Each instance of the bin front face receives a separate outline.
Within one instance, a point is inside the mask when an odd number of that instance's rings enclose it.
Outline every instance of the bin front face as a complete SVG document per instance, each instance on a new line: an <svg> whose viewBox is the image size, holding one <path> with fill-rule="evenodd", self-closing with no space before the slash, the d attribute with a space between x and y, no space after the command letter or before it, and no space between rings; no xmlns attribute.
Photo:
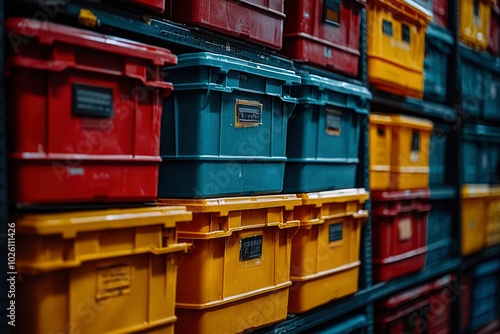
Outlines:
<svg viewBox="0 0 500 334"><path fill-rule="evenodd" d="M487 201L489 192L488 187L477 187L465 186L462 190L462 240L461 249L463 255L469 255L477 252L485 248L486 238Z"/></svg>
<svg viewBox="0 0 500 334"><path fill-rule="evenodd" d="M174 0L166 1L168 10L164 16L176 22L187 24L192 24L243 40L278 50L282 48L282 37L284 14L284 0L255 0L240 2L236 2L225 0L192 0L181 2Z"/></svg>
<svg viewBox="0 0 500 334"><path fill-rule="evenodd" d="M491 12L493 5L493 1L483 0L460 0L459 37L463 42L473 47L483 50L487 50L489 30L491 17Z"/></svg>
<svg viewBox="0 0 500 334"><path fill-rule="evenodd" d="M427 251L427 221L430 208L428 202L430 191L406 191L395 192L372 192L373 209L372 213L373 229L372 241L373 247L374 281L385 281L421 270L425 264L425 255Z"/></svg>
<svg viewBox="0 0 500 334"><path fill-rule="evenodd" d="M392 147L393 151L391 165L391 185L392 189L402 190L409 189L420 189L427 188L429 183L429 166L430 136L433 126L432 122L420 119L403 116L392 116L393 130L393 143Z"/></svg>
<svg viewBox="0 0 500 334"><path fill-rule="evenodd" d="M368 26L368 42L367 46L368 64L368 76L370 84L376 88L393 94L418 98L423 98L423 73L425 46L425 31L429 22L430 16L401 1L373 1L368 4L367 22Z"/></svg>
<svg viewBox="0 0 500 334"><path fill-rule="evenodd" d="M290 289L289 313L301 313L328 302L351 294L357 291L360 260L360 250L361 228L368 213L362 210L363 204L369 194L362 189L349 189L350 190L302 194L298 195L303 199L303 205L295 208L293 217L301 221L301 226L292 242L291 277L293 284Z"/></svg>
<svg viewBox="0 0 500 334"><path fill-rule="evenodd" d="M90 333L129 332L145 330L173 332L176 281L177 277L177 253L186 250L187 245L177 243L175 226L177 222L189 220L191 216L184 207L168 208L149 207L136 209L122 209L44 214L26 214L15 218L20 252L18 256L19 288L17 303L25 321L18 324L19 333L55 333L71 331Z"/></svg>
<svg viewBox="0 0 500 334"><path fill-rule="evenodd" d="M284 42L282 53L293 59L297 59L338 72L352 76L358 76L358 65L360 53L359 47L361 18L360 13L366 3L362 1L348 0L331 1L327 0L301 0L289 3L285 7Z"/></svg>
<svg viewBox="0 0 500 334"><path fill-rule="evenodd" d="M9 148L12 165L11 174L18 186L12 189L15 202L30 205L93 202L116 202L153 200L156 196L155 184L158 178L160 121L161 115L161 97L169 94L172 89L172 85L163 81L162 66L176 63L176 58L168 50L152 47L122 39L49 23L40 24L26 19L11 19L7 24L9 32L23 35L23 31L29 28L32 39L7 57L10 76L8 83L8 105L12 112L9 116L9 127L12 139Z"/></svg>
<svg viewBox="0 0 500 334"><path fill-rule="evenodd" d="M356 187L356 177L359 161L361 129L367 117L368 109L366 100L370 98L368 90L357 85L344 83L324 77L307 74L302 74L302 84L292 87L292 94L299 101L288 122L287 145L287 159L283 192L290 193L301 193L334 189L351 188Z"/></svg>

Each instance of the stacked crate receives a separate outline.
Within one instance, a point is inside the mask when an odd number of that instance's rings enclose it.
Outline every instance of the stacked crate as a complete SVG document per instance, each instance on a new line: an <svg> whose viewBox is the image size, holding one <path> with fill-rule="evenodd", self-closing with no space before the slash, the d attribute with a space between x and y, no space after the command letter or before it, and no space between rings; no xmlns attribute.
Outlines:
<svg viewBox="0 0 500 334"><path fill-rule="evenodd" d="M500 75L500 58L498 58L498 4L488 1L471 2L465 1L460 3L460 26L459 30L460 44L459 48L462 102L461 106L464 124L461 129L461 151L462 241L462 254L467 256L499 243L498 202L498 184L500 180L500 108L500 96L497 92Z"/></svg>
<svg viewBox="0 0 500 334"><path fill-rule="evenodd" d="M424 269L427 250L426 234L427 230L427 222L430 209L429 199L430 195L429 186L429 158L430 136L432 129L432 122L402 115L370 114L370 187L372 195L373 207L372 215L373 223L373 278L375 282L386 281Z"/></svg>
<svg viewBox="0 0 500 334"><path fill-rule="evenodd" d="M193 254L187 255L179 270L178 307L180 331L207 331L212 327L232 332L263 326L286 318L287 313L301 313L357 291L360 262L361 227L368 214L362 207L369 195L363 188L357 189L363 126L366 122L370 93L359 81L351 83L328 70L336 70L357 77L360 51L360 12L362 4L346 1L333 8L338 22L326 22L323 15L327 2L302 0L299 7L285 5L284 39L287 47L281 52L308 64L295 66L293 71L216 54L184 54L179 56L179 64L168 69L168 78L174 82L175 92L165 103L164 124L161 149L163 162L160 172L160 203L186 205L195 215L192 224L181 227L180 237L195 245ZM270 21L259 18L259 23L237 28L216 19L217 15L199 11L200 5L239 14L238 18L260 17L264 2L234 4L226 1L191 1L187 8L172 2L171 18L180 22L194 24L269 47L281 48L281 37L266 43L251 31ZM226 274L217 274L219 251L212 253L208 251L218 234L228 267ZM332 63L332 55L343 51L346 35L349 39L351 62ZM272 262L272 242L290 243L291 248L284 248L274 256L285 262ZM210 275L224 290L215 294L202 275ZM275 9L283 9L284 1L267 2L268 14L276 16ZM236 249L247 242L252 245L235 261L231 244ZM307 20L315 29L305 32L300 20ZM336 44L323 39L327 33L337 36ZM232 322L221 322L224 314L238 317ZM266 305L272 308L263 316L257 311ZM194 272L199 272L200 280L189 279ZM310 17L303 16L302 7L310 10ZM300 222L300 229L284 229ZM267 234L276 229L276 240ZM278 278L266 277L273 272L280 274ZM304 57L303 52L311 52L312 58ZM316 28L328 30L317 35ZM328 54L323 54L323 48L330 48ZM292 195L270 195L279 192ZM263 31L266 38L273 35ZM356 28L348 31L352 23Z"/></svg>
<svg viewBox="0 0 500 334"><path fill-rule="evenodd" d="M169 50L57 24L24 18L9 18L4 25L8 35L26 39L26 43L12 44L7 57L7 67L10 176L12 183L10 200L18 208L12 215L17 233L17 303L20 320L14 330L19 333L38 333L80 331L90 333L144 331L150 333L173 333L176 317L174 312L178 254L188 250L188 244L177 241L176 224L191 220L191 213L181 206L158 208L146 203L156 200L159 164L159 142L161 99L172 91L172 84L163 80L163 67L175 64L177 59Z"/></svg>

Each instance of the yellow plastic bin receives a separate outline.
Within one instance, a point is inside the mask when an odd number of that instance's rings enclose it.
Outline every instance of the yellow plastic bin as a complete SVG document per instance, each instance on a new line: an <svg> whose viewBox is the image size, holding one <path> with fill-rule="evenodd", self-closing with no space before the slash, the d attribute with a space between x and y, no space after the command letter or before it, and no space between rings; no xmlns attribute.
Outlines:
<svg viewBox="0 0 500 334"><path fill-rule="evenodd" d="M267 196L208 199L160 199L158 205L185 205L194 215L191 223L179 224L179 239L193 244L192 252L181 257L178 275L179 281L177 288L176 313L179 318L175 328L178 333L235 333L284 320L287 316L288 292L290 285L290 262L292 239L301 223L292 216L294 207L301 204L301 200L294 195L273 195Z"/></svg>
<svg viewBox="0 0 500 334"><path fill-rule="evenodd" d="M423 71L425 51L425 37L426 29L431 19L431 12L423 7L410 0L374 0L368 2L367 18L368 30L367 52L368 60L368 76L370 84L376 88L393 94L417 98L423 98Z"/></svg>
<svg viewBox="0 0 500 334"><path fill-rule="evenodd" d="M370 190L386 190L390 189L391 151L392 153L392 135L391 118L389 115L375 114L371 114L369 118L369 146L370 168Z"/></svg>
<svg viewBox="0 0 500 334"><path fill-rule="evenodd" d="M489 246L495 245L500 243L500 186L491 186L489 191L488 210L487 209L488 214L486 232L486 245Z"/></svg>
<svg viewBox="0 0 500 334"><path fill-rule="evenodd" d="M433 123L428 120L412 117L399 115L391 116L392 128L392 146L391 169L391 190L398 190L417 189L428 188L429 183L429 162L430 138L433 127Z"/></svg>
<svg viewBox="0 0 500 334"><path fill-rule="evenodd" d="M486 242L486 233L487 205L489 197L489 185L463 185L462 190L462 246L461 244L462 255L469 255L477 252L485 248Z"/></svg>
<svg viewBox="0 0 500 334"><path fill-rule="evenodd" d="M353 294L358 290L358 281L360 261L360 250L361 228L368 215L368 211L362 208L369 195L364 189L347 189L297 195L302 199L302 206L296 207L294 211L294 218L300 220L301 226L292 243L292 252L291 279L293 283L290 289L288 313L301 313L336 299Z"/></svg>
<svg viewBox="0 0 500 334"><path fill-rule="evenodd" d="M494 7L496 1L490 0L460 0L459 35L461 41L470 46L485 51L487 48L492 8Z"/></svg>
<svg viewBox="0 0 500 334"><path fill-rule="evenodd" d="M126 333L140 331L147 333L173 333L176 319L174 312L178 253L185 252L190 245L176 241L176 222L191 220L191 214L183 207L151 207L136 209L120 209L50 214L29 214L17 217L16 230L17 234L16 247L18 279L16 291L16 308L20 321L16 322L15 332L35 334L58 333Z"/></svg>

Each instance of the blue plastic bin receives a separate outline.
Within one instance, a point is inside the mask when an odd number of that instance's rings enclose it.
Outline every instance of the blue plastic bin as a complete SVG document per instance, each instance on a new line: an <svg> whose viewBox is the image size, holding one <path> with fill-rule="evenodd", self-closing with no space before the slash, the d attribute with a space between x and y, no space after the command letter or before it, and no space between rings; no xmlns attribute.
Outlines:
<svg viewBox="0 0 500 334"><path fill-rule="evenodd" d="M424 99L444 103L447 99L449 60L452 45L454 41L451 32L443 28L431 24L427 29L426 36L426 44L424 64Z"/></svg>
<svg viewBox="0 0 500 334"><path fill-rule="evenodd" d="M496 58L489 56L490 61L485 72L484 83L485 90L484 95L485 98L484 103L484 119L491 121L500 121L500 58Z"/></svg>
<svg viewBox="0 0 500 334"><path fill-rule="evenodd" d="M482 125L464 124L462 153L463 167L463 182L470 184L498 184L500 180L497 174L497 170L499 162L500 148L500 128Z"/></svg>
<svg viewBox="0 0 500 334"><path fill-rule="evenodd" d="M367 316L363 314L359 314L348 319L344 321L335 320L336 324L330 327L324 328L320 330L315 330L314 333L319 334L360 334L367 333L367 329L369 325L369 322Z"/></svg>
<svg viewBox="0 0 500 334"><path fill-rule="evenodd" d="M453 189L446 191L439 189L435 191L431 187L431 210L428 217L427 234L427 249L426 266L434 266L439 265L444 260L452 255L453 248L453 237L452 230L453 212L455 209L456 201L454 201L457 194Z"/></svg>
<svg viewBox="0 0 500 334"><path fill-rule="evenodd" d="M366 123L368 112L368 102L371 98L371 94L365 87L307 73L299 73L302 79L301 84L292 87L292 95L298 99L298 104L289 120L287 142L287 160L285 172L284 192L305 192L356 187L356 172L359 161L360 135L362 125Z"/></svg>
<svg viewBox="0 0 500 334"><path fill-rule="evenodd" d="M287 121L296 104L297 100L289 95L289 85L300 82L300 78L292 71L247 61L231 57L209 53L182 54L178 58L178 65L165 70L165 77L174 84L174 92L164 102L160 151L163 161L160 168L159 183L159 197L201 198L234 195L277 193L282 190L286 155Z"/></svg>
<svg viewBox="0 0 500 334"><path fill-rule="evenodd" d="M471 299L471 308L470 329L473 331L478 329L486 325L495 319L500 305L499 301L500 291L500 260L492 260L476 267L473 274L473 279Z"/></svg>

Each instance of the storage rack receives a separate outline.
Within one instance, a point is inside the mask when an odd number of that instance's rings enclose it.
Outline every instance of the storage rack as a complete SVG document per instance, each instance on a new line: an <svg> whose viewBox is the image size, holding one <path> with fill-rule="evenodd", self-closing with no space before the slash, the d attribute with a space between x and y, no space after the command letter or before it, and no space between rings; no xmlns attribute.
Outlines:
<svg viewBox="0 0 500 334"><path fill-rule="evenodd" d="M166 46L174 52L199 51L208 51L242 58L294 70L303 67L270 51L256 47L231 39L226 39L202 29L189 27L163 20L139 16L119 9L110 9L97 3L74 0L66 4L55 4L56 8L49 13L38 5L36 1L21 0L22 6L13 5L10 9L12 13L28 16L38 13L44 13L44 17L57 22L133 39L159 46ZM450 272L459 273L455 285L460 286L463 273L477 264L500 256L500 245L488 248L477 254L461 258L458 245L461 239L460 230L460 204L459 193L462 182L459 174L460 166L452 174L454 185L435 188L432 193L433 199L455 198L453 228L456 233L454 239L459 242L453 247L455 256L434 267L427 267L419 273L391 281L373 285L371 275L371 222L369 218L363 229L361 260L363 264L360 276L360 291L353 296L341 299L301 315L293 315L283 322L254 331L256 333L298 333L316 328L329 321L340 319L354 311L360 311L365 314L370 323L366 333L373 333L373 303L377 300ZM373 92L372 107L381 107L390 112L399 112L403 110L406 114L444 120L451 128L452 139L460 146L459 131L466 120L460 108L461 94L458 68L460 64L458 30L458 0L451 0L449 20L454 42L450 59L454 70L449 71L448 88L454 98L448 100L445 105L426 101L402 98L379 92ZM2 217L1 223L4 231L7 220L6 183L5 125L4 89L0 93L0 210ZM367 85L366 56L366 13L363 9L361 33L362 63L360 77L353 79L338 76L343 80ZM363 125L363 145L361 161L364 167L358 176L358 185L368 189L368 120ZM453 316L461 319L461 303L459 297L453 304ZM459 321L453 321L452 333L464 333ZM94 17L82 19L82 9L90 9ZM0 21L3 17L3 0L0 0ZM0 57L0 69L3 69L3 57ZM366 202L367 210L371 202ZM4 44L0 43L2 53ZM459 163L463 160L457 157ZM2 284L6 284L3 277ZM3 297L0 302L5 303Z"/></svg>

